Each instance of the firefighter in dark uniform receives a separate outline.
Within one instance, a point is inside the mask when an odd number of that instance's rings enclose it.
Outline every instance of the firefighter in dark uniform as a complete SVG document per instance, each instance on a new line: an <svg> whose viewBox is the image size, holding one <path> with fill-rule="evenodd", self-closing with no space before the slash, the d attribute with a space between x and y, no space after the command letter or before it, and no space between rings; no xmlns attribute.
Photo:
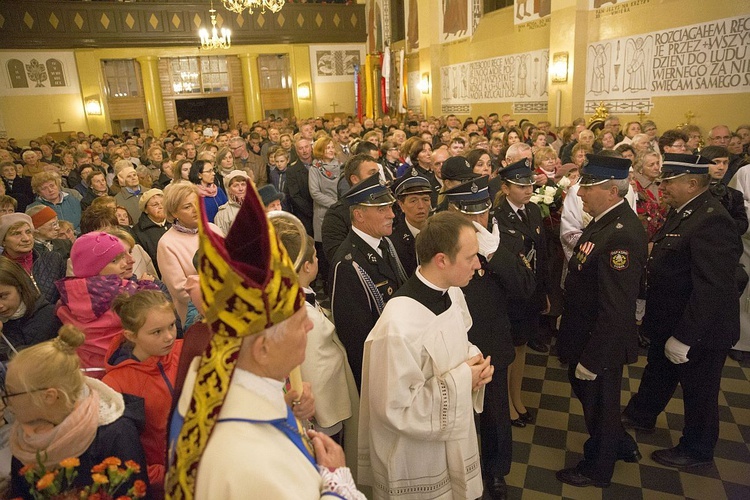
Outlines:
<svg viewBox="0 0 750 500"><path fill-rule="evenodd" d="M509 473L512 455L512 436L509 418L509 407L507 385L507 367L513 361L515 354L511 338L507 307L507 296L529 297L535 287L534 275L522 252L522 242L519 233L500 233L494 220L491 231L487 229L491 204L487 188L488 177L481 177L447 190L446 195L449 202L449 210L455 210L470 218L476 227L480 250L478 256L481 266L467 286L463 289L473 324L468 333L469 340L479 348L485 356L491 356L495 372L492 381L485 386L484 410L479 416L483 474L488 492L493 499L505 499L508 491L503 477ZM499 242L504 239L518 240L517 252L513 252Z"/></svg>
<svg viewBox="0 0 750 500"><path fill-rule="evenodd" d="M428 179L421 176L414 176L407 174L395 180L392 187L400 208L401 209L394 222L393 233L390 237L406 273L410 277L416 269L418 264L415 247L415 238L424 226L431 211L431 200L432 188Z"/></svg>
<svg viewBox="0 0 750 500"><path fill-rule="evenodd" d="M465 157L461 156L455 156L449 158L443 162L441 173L443 181L443 189L438 198L438 202L437 207L433 205L435 213L443 211L448 208L448 200L445 194L446 191L460 184L481 177L473 172L471 167Z"/></svg>
<svg viewBox="0 0 750 500"><path fill-rule="evenodd" d="M623 422L629 427L652 432L658 415L665 409L679 383L682 388L685 414L683 434L677 447L654 451L651 457L659 464L674 467L691 467L711 464L719 432L719 414L718 397L723 366L729 350L739 339L739 294L734 276L743 249L736 224L721 203L710 191L709 160L699 156L667 153L664 158L661 189L664 199L672 208L662 228L653 237L647 269L646 311L642 328L651 340L647 363L638 392L634 395L623 413Z"/></svg>
<svg viewBox="0 0 750 500"><path fill-rule="evenodd" d="M510 402L510 417L513 426L524 427L533 421L533 416L524 405L521 398L521 388L525 364L525 346L529 343L537 351L547 352L549 347L538 339L540 315L548 310L549 272L545 251L544 230L542 226L542 216L540 208L529 200L533 194L534 176L531 160L523 159L500 170L499 175L501 192L496 201L495 214L499 227L508 231L514 231L522 241L522 251L534 271L536 279L536 288L530 297L509 299L509 316L516 357L509 369L508 386ZM515 241L502 237L501 242L516 245Z"/></svg>
<svg viewBox="0 0 750 500"><path fill-rule="evenodd" d="M378 175L374 175L354 185L344 196L350 207L352 229L337 251L333 260L330 280L331 286L331 307L338 335L346 350L355 380L359 389L361 382L361 368L365 340L379 317L385 304L405 281L407 277L391 242L387 236L391 235L394 216L392 206L395 200L389 188L382 184Z"/></svg>
<svg viewBox="0 0 750 500"><path fill-rule="evenodd" d="M636 305L647 256L647 237L637 216L624 199L627 192L630 160L587 154L588 163L584 165L578 195L583 201L583 209L594 218L583 232L570 259L565 283L564 308L558 338L558 349L561 356L569 360L569 379L574 392L582 404L586 426L590 436L584 445L584 458L574 467L557 471L557 478L562 482L576 486L609 486L617 459L635 463L641 458L636 442L624 429L620 419L620 396L623 366L636 361L638 354L638 338L635 314Z"/></svg>

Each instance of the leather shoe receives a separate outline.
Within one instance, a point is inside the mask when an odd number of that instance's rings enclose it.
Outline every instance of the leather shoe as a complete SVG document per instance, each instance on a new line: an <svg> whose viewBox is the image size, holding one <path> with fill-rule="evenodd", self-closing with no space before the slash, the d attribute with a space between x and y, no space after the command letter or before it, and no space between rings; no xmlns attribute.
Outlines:
<svg viewBox="0 0 750 500"><path fill-rule="evenodd" d="M503 500L507 499L507 486L503 477L494 477L487 481L486 485L488 493L491 499L496 500Z"/></svg>
<svg viewBox="0 0 750 500"><path fill-rule="evenodd" d="M618 454L617 460L621 460L628 463L637 463L641 460L642 456L638 449L631 452L622 454Z"/></svg>
<svg viewBox="0 0 750 500"><path fill-rule="evenodd" d="M637 422L631 418L627 415L623 413L621 416L621 422L624 427L640 431L649 434L655 432L655 427L647 427Z"/></svg>
<svg viewBox="0 0 750 500"><path fill-rule="evenodd" d="M561 470L556 473L556 478L560 481L564 483L579 487L595 486L597 487L604 488L610 486L610 481L597 481L582 474L576 467Z"/></svg>
<svg viewBox="0 0 750 500"><path fill-rule="evenodd" d="M525 422L520 418L516 418L518 419L511 419L511 425L517 427L521 428L525 428L526 426L526 422Z"/></svg>
<svg viewBox="0 0 750 500"><path fill-rule="evenodd" d="M669 467L684 468L697 467L710 465L713 463L713 459L706 460L694 456L682 449L678 446L670 449L656 450L651 454L651 458L658 463Z"/></svg>
<svg viewBox="0 0 750 500"><path fill-rule="evenodd" d="M525 413L519 413L519 419L524 422L530 424L534 422L534 417L528 409Z"/></svg>
<svg viewBox="0 0 750 500"><path fill-rule="evenodd" d="M540 353L548 353L549 351L549 347L543 342L539 340L531 340L527 342L527 346L533 350Z"/></svg>

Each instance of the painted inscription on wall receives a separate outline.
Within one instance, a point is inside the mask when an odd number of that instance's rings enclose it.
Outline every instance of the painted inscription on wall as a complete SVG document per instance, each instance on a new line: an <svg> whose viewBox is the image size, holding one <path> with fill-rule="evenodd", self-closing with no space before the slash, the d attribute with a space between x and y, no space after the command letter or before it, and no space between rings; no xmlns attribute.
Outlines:
<svg viewBox="0 0 750 500"><path fill-rule="evenodd" d="M549 49L533 51L441 67L441 92L443 105L473 104L483 102L522 102L547 101L548 91L547 79L549 60Z"/></svg>
<svg viewBox="0 0 750 500"><path fill-rule="evenodd" d="M586 84L586 105L611 100L645 100L654 96L699 95L750 92L750 16L741 16L671 29L593 43L588 45Z"/></svg>
<svg viewBox="0 0 750 500"><path fill-rule="evenodd" d="M3 76L0 88L0 95L29 95L74 93L79 91L75 59L72 52L0 52L0 62Z"/></svg>

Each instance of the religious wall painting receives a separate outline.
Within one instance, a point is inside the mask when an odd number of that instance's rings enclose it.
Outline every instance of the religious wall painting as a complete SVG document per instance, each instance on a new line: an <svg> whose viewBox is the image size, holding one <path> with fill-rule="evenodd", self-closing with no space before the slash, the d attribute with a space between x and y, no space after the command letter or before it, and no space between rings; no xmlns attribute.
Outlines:
<svg viewBox="0 0 750 500"><path fill-rule="evenodd" d="M39 52L0 52L0 63L3 69L3 77L0 87L0 95L27 95L79 93L75 59L72 52Z"/></svg>
<svg viewBox="0 0 750 500"><path fill-rule="evenodd" d="M331 82L340 82L353 81L355 72L355 67L363 65L364 61L364 46L356 44L339 44L335 45L330 45L310 46L310 51L311 65L314 81L322 83Z"/></svg>
<svg viewBox="0 0 750 500"><path fill-rule="evenodd" d="M652 96L700 95L749 92L750 88L750 16L741 16L614 39L598 41L588 45L586 81L586 112L604 102L611 112L628 113L649 112Z"/></svg>
<svg viewBox="0 0 750 500"><path fill-rule="evenodd" d="M517 25L541 19L550 15L551 11L551 0L514 0L514 24Z"/></svg>
<svg viewBox="0 0 750 500"><path fill-rule="evenodd" d="M385 45L390 42L390 6L388 0L368 0L365 5L367 16L367 53L372 54L382 52Z"/></svg>
<svg viewBox="0 0 750 500"><path fill-rule="evenodd" d="M418 13L418 0L405 0L404 3L405 14L404 18L406 21L406 44L407 52L413 52L419 48L419 36Z"/></svg>
<svg viewBox="0 0 750 500"><path fill-rule="evenodd" d="M482 0L442 0L438 15L439 21L439 38L441 43L450 42L470 37L476 28L482 13Z"/></svg>

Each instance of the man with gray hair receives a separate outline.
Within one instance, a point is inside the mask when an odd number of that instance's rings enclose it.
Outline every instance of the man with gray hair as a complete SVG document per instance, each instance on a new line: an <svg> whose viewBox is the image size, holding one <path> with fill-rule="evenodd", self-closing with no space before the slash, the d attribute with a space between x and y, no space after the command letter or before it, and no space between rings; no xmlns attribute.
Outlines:
<svg viewBox="0 0 750 500"><path fill-rule="evenodd" d="M584 456L576 467L557 471L557 480L576 486L608 487L617 459L635 463L641 458L637 445L631 436L626 433L620 420L620 394L623 366L636 361L638 356L638 334L635 315L642 274L647 258L647 238L639 220L624 198L628 190L630 160L608 156L587 155L588 162L583 168L578 195L583 201L583 209L594 218L583 232L569 262L565 284L564 307L558 338L558 351L561 359L569 363L569 379L574 392L581 402L587 429L590 435L583 448Z"/></svg>

